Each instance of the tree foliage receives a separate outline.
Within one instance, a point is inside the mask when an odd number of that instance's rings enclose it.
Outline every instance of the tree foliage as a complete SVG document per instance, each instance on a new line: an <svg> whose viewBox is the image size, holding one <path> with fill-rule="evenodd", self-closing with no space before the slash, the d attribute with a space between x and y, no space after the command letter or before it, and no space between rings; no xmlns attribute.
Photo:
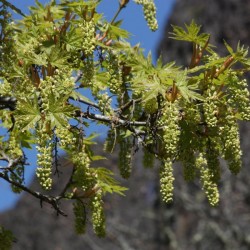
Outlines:
<svg viewBox="0 0 250 250"><path fill-rule="evenodd" d="M172 202L174 186L173 163L178 161L183 163L183 177L188 181L198 178L210 204L214 206L219 202L218 184L220 180L220 158L226 159L230 172L237 174L241 168L241 153L238 128L238 120L250 120L249 94L244 74L249 70L250 62L247 48L239 44L235 50L225 43L229 55L220 56L209 41L210 36L200 32L200 27L193 21L184 28L173 26L172 38L192 43L193 47L192 57L188 66L181 67L172 62L164 65L160 57L154 65L150 52L146 57L139 45L132 46L128 41L129 33L121 28L122 21L117 19L123 8L130 4L129 0L119 0L118 11L109 23L96 9L101 0L57 1L53 0L45 6L36 1L36 6L30 7L30 14L13 23L8 9L13 7L6 1L2 1L1 9L0 60L0 108L1 120L4 133L1 137L0 148L2 165L0 169L0 177L10 183L14 192L25 191L45 202L50 203L58 214L66 215L60 208L61 200L73 200L76 226L76 232L81 233L85 231L86 216L91 215L94 232L100 236L105 236L105 220L103 208L103 197L107 192L123 194L126 188L120 186L109 169L92 167L91 163L102 158L94 154L90 147L95 143L96 134L86 137L85 132L91 122L105 124L109 129L104 149L112 154L115 144L119 145L119 169L122 177L129 178L132 166L132 155L140 148L144 149L144 167L153 167L155 158L161 163L160 172L160 182L162 199L167 202ZM57 196L51 196L33 191L24 185L24 173L27 163L24 148L31 148L36 144L37 166L36 175L42 187L46 190L53 188L53 171L58 172L58 149L65 151L72 162L74 167L68 183ZM135 0L142 8L150 29L156 30L155 7L153 0ZM86 96L86 89L91 93L93 100Z"/></svg>

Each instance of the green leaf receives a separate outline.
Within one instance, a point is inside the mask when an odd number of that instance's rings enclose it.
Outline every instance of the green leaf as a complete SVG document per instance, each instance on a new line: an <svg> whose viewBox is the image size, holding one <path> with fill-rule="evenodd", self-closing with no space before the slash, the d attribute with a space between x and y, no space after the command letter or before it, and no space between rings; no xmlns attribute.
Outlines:
<svg viewBox="0 0 250 250"><path fill-rule="evenodd" d="M232 55L234 54L234 52L231 46L229 46L229 44L224 40L223 39L224 44L226 47L229 53Z"/></svg>
<svg viewBox="0 0 250 250"><path fill-rule="evenodd" d="M94 103L88 98L77 91L73 91L70 95L70 97L71 97L76 101L81 100L86 102L90 104L93 103L94 106Z"/></svg>
<svg viewBox="0 0 250 250"><path fill-rule="evenodd" d="M48 56L48 64L49 62L52 66L57 67L63 67L67 64L66 62L68 58L68 57L60 48L56 47L54 47L51 51L47 56Z"/></svg>
<svg viewBox="0 0 250 250"><path fill-rule="evenodd" d="M31 143L32 144L34 144L36 140L34 139L32 134L28 131L26 131L23 133L19 131L18 130L18 134L17 137L20 142L21 142L21 146L27 148L32 149Z"/></svg>
<svg viewBox="0 0 250 250"><path fill-rule="evenodd" d="M187 70L180 72L177 74L175 79L176 85L181 95L185 100L189 102L192 100L198 99L199 100L204 100L204 98L197 92L196 92L198 89L198 85L196 84L189 84L189 79L187 75Z"/></svg>
<svg viewBox="0 0 250 250"><path fill-rule="evenodd" d="M68 121L71 117L72 119L73 114L76 109L75 107L67 103L67 98L65 98L57 99L54 94L50 94L49 96L49 100L48 117L47 117L51 122L51 126L54 127L54 126L59 127L65 127L68 125Z"/></svg>
<svg viewBox="0 0 250 250"><path fill-rule="evenodd" d="M84 141L84 144L92 145L97 143L94 141L92 141L100 135L101 134L93 133L89 136L87 137L85 137L83 141Z"/></svg>
<svg viewBox="0 0 250 250"><path fill-rule="evenodd" d="M64 4L61 5L65 5L69 7L87 7L96 8L97 6L100 2L100 0L95 0L85 1L82 0L78 1L68 2Z"/></svg>
<svg viewBox="0 0 250 250"><path fill-rule="evenodd" d="M94 161L102 160L106 160L107 158L103 156L97 155L93 155L92 157L91 155L91 160Z"/></svg>
<svg viewBox="0 0 250 250"><path fill-rule="evenodd" d="M26 99L28 98L18 100L16 109L14 112L14 116L19 127L21 131L24 130L34 129L36 124L41 118L40 112L38 104L38 100L36 94L35 96L34 94L32 99Z"/></svg>
<svg viewBox="0 0 250 250"><path fill-rule="evenodd" d="M114 174L113 172L105 168L102 168L100 167L96 169L96 172L98 176L98 183L104 192L104 193L108 192L109 193L116 193L123 196L125 195L124 192L125 190L126 192L127 188L120 186L117 181L113 178Z"/></svg>
<svg viewBox="0 0 250 250"><path fill-rule="evenodd" d="M200 33L201 26L197 25L193 19L189 25L185 24L185 27L186 29L183 28L178 26L172 25L174 31L169 33L173 36L169 37L176 40L191 42L200 45L202 48L206 44L209 39L210 35L205 33L198 34ZM206 49L206 50L212 53L212 49L210 48L215 47L210 44L209 43Z"/></svg>
<svg viewBox="0 0 250 250"><path fill-rule="evenodd" d="M70 26L70 28L68 32L66 34L63 39L64 39L64 43L66 44L66 50L69 51L79 49L81 48L82 35L79 30L79 32L77 32L76 28L72 26Z"/></svg>
<svg viewBox="0 0 250 250"><path fill-rule="evenodd" d="M119 27L121 25L121 21L118 21L118 22L111 24L108 25L108 34L111 39L121 39L121 38L125 39L129 38L130 34L128 31L123 29Z"/></svg>

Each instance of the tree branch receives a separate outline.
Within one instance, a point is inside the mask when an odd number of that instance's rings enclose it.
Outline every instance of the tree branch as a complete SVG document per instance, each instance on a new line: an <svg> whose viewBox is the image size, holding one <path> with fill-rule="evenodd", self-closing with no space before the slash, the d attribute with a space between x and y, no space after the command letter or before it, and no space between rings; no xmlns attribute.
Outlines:
<svg viewBox="0 0 250 250"><path fill-rule="evenodd" d="M99 108L98 104L96 104L96 103L84 100L83 100L79 98L76 100L74 98L70 97L69 99L73 101L77 101L84 104L91 106L98 109L99 110L100 110L100 106Z"/></svg>
<svg viewBox="0 0 250 250"><path fill-rule="evenodd" d="M11 184L19 188L37 198L40 199L42 205L42 202L45 202L51 204L53 208L57 211L57 214L60 214L64 216L67 216L60 208L58 203L61 197L55 197L47 195L44 195L36 191L34 191L21 184L10 179L9 180L9 176L5 173L0 172L0 178L1 178L5 180Z"/></svg>
<svg viewBox="0 0 250 250"><path fill-rule="evenodd" d="M77 111L76 114L76 116L83 117L83 118L95 120L100 121L107 123L119 125L126 127L129 126L146 126L147 124L147 122L141 121L130 121L118 118L119 117L114 117L106 116L98 114L96 114L88 112Z"/></svg>
<svg viewBox="0 0 250 250"><path fill-rule="evenodd" d="M125 110L135 103L140 103L138 102L142 101L142 98L137 98L139 99L132 99L121 107L113 111L117 112L121 112Z"/></svg>

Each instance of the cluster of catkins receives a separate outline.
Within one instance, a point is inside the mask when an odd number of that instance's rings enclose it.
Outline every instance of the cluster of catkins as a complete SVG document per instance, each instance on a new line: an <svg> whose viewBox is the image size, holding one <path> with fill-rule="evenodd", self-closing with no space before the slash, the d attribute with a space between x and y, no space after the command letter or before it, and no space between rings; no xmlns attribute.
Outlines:
<svg viewBox="0 0 250 250"><path fill-rule="evenodd" d="M211 205L217 205L219 201L218 183L220 179L220 165L219 158L223 157L227 162L229 170L236 175L241 169L241 153L239 134L238 117L245 120L249 120L249 114L250 104L246 81L241 79L235 72L229 72L227 82L227 86L223 89L212 84L207 85L203 93L204 100L191 103L181 100L165 104L162 109L160 118L157 123L160 139L161 157L163 161L160 179L162 199L167 202L172 200L173 183L174 179L173 174L172 161L179 161L183 162L184 176L185 180L192 180L198 175L200 179L203 189Z"/></svg>
<svg viewBox="0 0 250 250"><path fill-rule="evenodd" d="M72 161L75 167L74 177L73 175L74 188L76 188L77 198L74 203L75 223L75 228L77 233L85 233L85 228L86 222L87 210L91 211L92 219L92 223L94 231L98 236L103 237L105 234L105 218L104 214L103 201L102 199L103 193L98 184L98 177L95 173L90 167L90 159L86 150L86 148L83 144L82 148L76 149L76 150L80 151L76 154L72 155ZM89 200L88 204L84 204L83 199L85 202L87 198ZM87 206L88 209L84 206Z"/></svg>

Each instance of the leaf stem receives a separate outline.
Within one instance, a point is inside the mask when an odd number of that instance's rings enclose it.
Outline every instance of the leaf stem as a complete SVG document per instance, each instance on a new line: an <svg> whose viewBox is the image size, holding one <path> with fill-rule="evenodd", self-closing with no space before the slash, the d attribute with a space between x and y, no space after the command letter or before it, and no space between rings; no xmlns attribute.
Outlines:
<svg viewBox="0 0 250 250"><path fill-rule="evenodd" d="M123 0L119 3L119 7L117 11L111 21L110 24L113 24L123 8L125 8L127 4L129 1Z"/></svg>

